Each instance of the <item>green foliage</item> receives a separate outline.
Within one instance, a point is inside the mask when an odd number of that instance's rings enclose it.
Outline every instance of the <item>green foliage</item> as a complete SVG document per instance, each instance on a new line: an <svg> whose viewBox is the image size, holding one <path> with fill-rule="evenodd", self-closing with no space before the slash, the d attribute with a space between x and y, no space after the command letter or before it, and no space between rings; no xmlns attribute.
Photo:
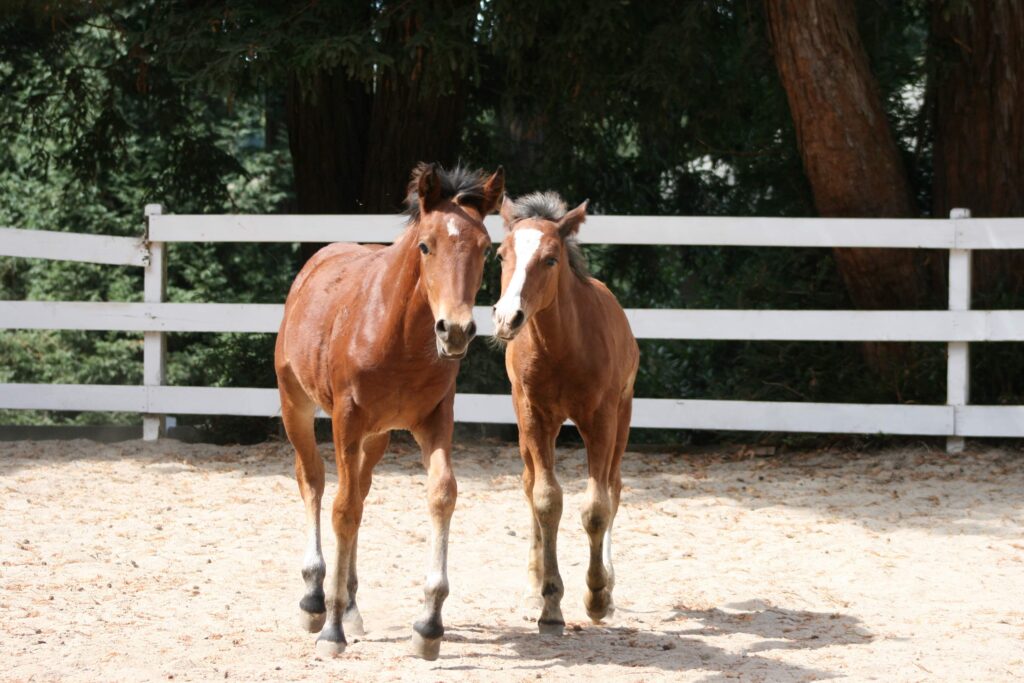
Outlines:
<svg viewBox="0 0 1024 683"><path fill-rule="evenodd" d="M0 150L0 224L23 228L140 236L144 228L142 208L146 202L161 202L174 212L280 212L291 198L291 167L285 145L265 146L262 103L248 99L229 109L223 103L180 86L157 69L147 69L144 84L131 61L123 27L139 21L138 15L123 11L92 17L87 25L55 33L22 17L0 24L8 40L0 51L4 98L0 100L0 122L10 134L7 146ZM62 331L7 331L0 334L0 381L15 382L141 384L142 335ZM295 245L230 245L186 244L171 247L168 296L171 301L277 302L288 286L296 264ZM5 299L141 301L141 270L55 261L2 258L0 262L0 297ZM266 354L266 342L240 336L171 335L170 340L169 380L185 384L269 386L266 360L251 361L255 353ZM44 415L7 411L3 421L109 421L110 415Z"/></svg>
<svg viewBox="0 0 1024 683"><path fill-rule="evenodd" d="M508 169L512 193L549 188L559 190L573 203L589 196L593 212L622 214L813 215L813 206L799 158L785 95L776 76L759 4L736 2L649 3L597 2L573 12L542 0L510 2L492 2L488 33L492 55L482 88L474 93L480 113L467 133L468 156L482 162L497 151ZM777 400L942 402L945 359L940 345L920 345L910 351L911 367L880 377L866 367L858 344L839 344L644 341L636 394L641 396ZM829 251L792 249L589 247L593 273L607 281L625 306L671 308L851 308ZM925 209L930 204L926 144L914 88L923 89L926 15L922 4L863 2L860 9L869 53ZM673 438L671 434L637 434L635 438Z"/></svg>
<svg viewBox="0 0 1024 683"><path fill-rule="evenodd" d="M416 77L426 79L431 88L446 92L455 89L454 77L475 74L476 52L461 38L477 19L477 3L453 0L354 2L235 2L218 0L189 3L165 2L148 5L145 28L138 37L145 64L167 64L190 86L241 96L262 92L268 83L285 83L294 76L307 88L319 72L339 70L370 88L379 78L404 77L416 70ZM395 31L410 32L408 41L385 41L381 37ZM423 52L441 55L441 59L422 61Z"/></svg>
<svg viewBox="0 0 1024 683"><path fill-rule="evenodd" d="M510 194L553 188L573 203L589 197L593 214L813 215L785 95L771 59L761 2L722 0L664 3L618 0L572 3L544 0L378 0L370 2L133 1L17 4L0 14L0 191L0 225L139 236L144 203L159 202L175 213L273 213L293 210L294 184L280 100L293 81L307 89L321 75L339 69L371 91L388 78L420 78L436 93L466 92L461 158L469 165L506 167ZM919 345L908 354L912 365L882 378L866 368L858 344L644 341L639 396L786 400L942 402L945 361L941 345ZM827 250L587 246L592 268L631 307L847 309L849 300ZM858 0L861 33L922 214L931 206L931 128L925 83L930 64L926 45L930 3ZM174 244L169 250L171 302L281 302L299 264L296 244ZM0 334L0 381L139 383L141 371L141 335L107 333L6 331ZM169 382L180 385L273 386L272 335L180 334L170 336ZM0 258L0 298L139 301L142 285L137 269ZM1020 402L1021 361L1014 345L976 345L976 399ZM472 392L507 391L502 353L479 342L463 366L459 389ZM194 421L229 439L256 438L268 429L251 421L203 418ZM498 298L497 267L491 263L479 301L484 305ZM8 412L0 420L63 420L68 416Z"/></svg>

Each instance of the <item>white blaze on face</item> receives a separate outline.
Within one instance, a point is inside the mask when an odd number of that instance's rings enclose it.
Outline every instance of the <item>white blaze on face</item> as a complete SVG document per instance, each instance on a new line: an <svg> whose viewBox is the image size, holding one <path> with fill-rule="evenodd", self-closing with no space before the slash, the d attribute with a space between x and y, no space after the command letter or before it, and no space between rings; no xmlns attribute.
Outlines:
<svg viewBox="0 0 1024 683"><path fill-rule="evenodd" d="M523 228L513 233L515 259L515 269L505 292L495 306L494 317L495 323L499 326L508 325L521 309L521 297L526 278L526 269L540 245L543 233L536 229Z"/></svg>
<svg viewBox="0 0 1024 683"><path fill-rule="evenodd" d="M457 227L453 218L449 218L446 223L447 229L448 234L453 237L457 237L459 234L459 228Z"/></svg>

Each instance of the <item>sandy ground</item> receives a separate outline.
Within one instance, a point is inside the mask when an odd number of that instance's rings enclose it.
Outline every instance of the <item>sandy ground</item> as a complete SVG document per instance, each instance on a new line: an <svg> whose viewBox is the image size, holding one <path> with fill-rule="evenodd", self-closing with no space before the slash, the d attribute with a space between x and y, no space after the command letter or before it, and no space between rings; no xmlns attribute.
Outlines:
<svg viewBox="0 0 1024 683"><path fill-rule="evenodd" d="M615 536L618 611L612 623L591 626L581 605L587 547L577 517L584 487L582 451L561 450L560 474L567 496L560 551L565 587L566 636L541 638L518 605L525 576L527 513L518 482L518 453L509 446L481 445L455 454L461 494L453 524L446 642L437 663L408 657L410 624L419 612L426 551L424 476L413 449L396 445L378 469L361 532L359 600L368 631L339 659L322 661L314 655L314 637L296 628L304 531L287 444L238 447L132 442L110 445L77 441L0 443L0 678L7 680L514 680L553 679L798 681L819 679L993 681L1024 678L1024 453L981 449L956 458L923 449L864 454L839 452L762 457L628 454L624 468L626 487ZM324 555L330 556L334 538L328 533Z"/></svg>

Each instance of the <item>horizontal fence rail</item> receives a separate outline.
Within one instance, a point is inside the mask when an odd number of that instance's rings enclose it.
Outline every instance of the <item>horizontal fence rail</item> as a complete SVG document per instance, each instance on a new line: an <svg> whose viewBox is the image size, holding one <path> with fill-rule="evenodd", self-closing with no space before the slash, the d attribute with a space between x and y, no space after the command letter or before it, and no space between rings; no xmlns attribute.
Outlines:
<svg viewBox="0 0 1024 683"><path fill-rule="evenodd" d="M889 405L636 398L633 413L633 427L947 436L950 450L962 448L962 437L1024 437L1024 406L977 406L968 404L969 346L971 342L1024 342L1024 311L970 311L971 249L1024 249L1024 219L971 219L967 210L954 210L949 219L870 219L590 216L580 234L590 244L702 246L918 248L949 250L950 310L924 311L627 309L634 335L642 339L768 341L903 341L948 343L948 402L944 405ZM404 217L391 215L357 216L164 215L159 205L146 205L146 237L134 238L0 228L0 256L58 259L143 267L145 276L144 302L78 302L0 301L0 329L61 329L131 331L145 333L145 379L142 386L0 384L0 408L143 413L146 439L160 435L165 414L211 414L270 417L281 413L276 389L166 386L164 357L167 333L202 332L274 333L278 328L283 310L282 304L166 303L166 242L391 242L405 229ZM463 422L515 423L511 397L502 395L457 394L456 419ZM493 333L489 307L475 307L474 314L481 335ZM499 218L491 215L485 222L493 241L505 235Z"/></svg>
<svg viewBox="0 0 1024 683"><path fill-rule="evenodd" d="M1024 407L1010 406L883 405L864 404L636 398L632 426L643 428L699 429L947 436L945 435L1024 437ZM7 384L0 396L0 409L85 410L162 414L274 417L281 415L277 389L207 387L91 385ZM457 422L515 424L515 415L510 395L457 394L455 409Z"/></svg>
<svg viewBox="0 0 1024 683"><path fill-rule="evenodd" d="M789 341L836 341L995 342L1024 340L1024 311L866 311L655 309L626 309L635 336L642 339ZM245 304L0 301L0 329L58 329L124 331L277 333L283 312L282 304ZM481 336L494 334L490 307L474 307L474 318Z"/></svg>
<svg viewBox="0 0 1024 683"><path fill-rule="evenodd" d="M142 267L148 262L148 251L142 239L135 238L101 235L7 228L0 228L0 256L22 257Z"/></svg>
<svg viewBox="0 0 1024 683"><path fill-rule="evenodd" d="M1024 234L1020 219L974 219L966 220L898 219L771 218L631 216L589 216L580 231L581 241L592 244L710 246L915 248L950 249L1024 249ZM151 216L150 240L162 242L332 242L336 241L391 242L405 229L402 218L388 215L315 215L303 216L249 215L172 215ZM499 216L488 216L485 223L492 240L500 240L505 233Z"/></svg>

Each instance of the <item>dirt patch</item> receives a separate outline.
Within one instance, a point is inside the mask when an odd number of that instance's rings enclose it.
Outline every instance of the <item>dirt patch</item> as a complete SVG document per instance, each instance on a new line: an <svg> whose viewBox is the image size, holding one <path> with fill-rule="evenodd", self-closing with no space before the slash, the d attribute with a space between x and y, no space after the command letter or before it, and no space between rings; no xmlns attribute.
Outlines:
<svg viewBox="0 0 1024 683"><path fill-rule="evenodd" d="M418 616L426 558L425 481L417 454L399 444L379 465L359 541L360 603L368 633L334 661L315 658L312 636L297 629L297 604L302 592L303 512L285 443L247 447L71 441L0 443L0 677L6 680L529 680L544 678L794 681L849 677L860 680L1022 680L1024 671L1024 458L1021 453L982 449L956 458L921 449L870 454L819 453L767 458L626 454L625 488L615 534L617 614L607 625L591 626L581 606L587 546L577 517L584 489L582 451L559 451L566 503L560 547L568 631L562 638L540 637L518 604L525 577L528 518L519 483L518 451L505 445L459 449L455 458L460 491L450 550L451 595L444 610L447 633L440 660L431 664L407 656L411 622ZM325 555L330 557L334 537L326 535Z"/></svg>

